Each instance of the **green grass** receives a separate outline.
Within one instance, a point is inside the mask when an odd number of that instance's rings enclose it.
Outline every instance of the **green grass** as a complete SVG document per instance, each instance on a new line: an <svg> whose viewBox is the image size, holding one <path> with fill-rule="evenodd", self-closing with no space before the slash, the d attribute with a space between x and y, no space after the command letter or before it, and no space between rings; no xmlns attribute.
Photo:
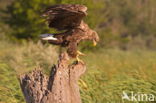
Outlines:
<svg viewBox="0 0 156 103"><path fill-rule="evenodd" d="M126 91L128 92L132 91L136 92L151 93L156 95L156 52L147 50L138 50L124 51L116 49L104 49L99 51L93 52L85 52L86 56L81 58L86 62L87 67L87 71L81 78L79 82L81 95L83 103L130 103L127 101L122 101L121 99L122 91ZM56 59L58 55L57 52L57 48L49 45L44 46L40 43L36 44L32 42L21 44L22 45L17 44L13 44L1 41L0 50L0 103L24 103L24 99L20 89L17 77L19 74L30 71L35 68L39 67L44 68L45 73L49 73L48 72L53 63L56 63ZM143 103L150 103L148 102L140 102Z"/></svg>
<svg viewBox="0 0 156 103"><path fill-rule="evenodd" d="M139 92L156 95L156 55L155 51L151 51L143 50L145 51L139 50L127 51L123 51L116 49L111 49L107 50L103 50L99 52L86 54L88 56L84 58L87 63L87 72L82 78L85 82L87 86L88 87L81 86L81 92L83 100L84 103L121 103L123 102L121 98L122 92L123 91L128 91L126 92L134 91L135 93ZM125 103L128 103L128 101L125 101Z"/></svg>

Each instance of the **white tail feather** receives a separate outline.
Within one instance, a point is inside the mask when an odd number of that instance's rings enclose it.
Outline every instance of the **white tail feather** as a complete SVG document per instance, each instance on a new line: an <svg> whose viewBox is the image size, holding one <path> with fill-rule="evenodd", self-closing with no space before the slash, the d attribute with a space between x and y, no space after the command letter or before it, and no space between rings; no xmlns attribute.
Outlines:
<svg viewBox="0 0 156 103"><path fill-rule="evenodd" d="M44 40L57 40L59 39L55 38L53 34L44 34L40 35L41 39Z"/></svg>

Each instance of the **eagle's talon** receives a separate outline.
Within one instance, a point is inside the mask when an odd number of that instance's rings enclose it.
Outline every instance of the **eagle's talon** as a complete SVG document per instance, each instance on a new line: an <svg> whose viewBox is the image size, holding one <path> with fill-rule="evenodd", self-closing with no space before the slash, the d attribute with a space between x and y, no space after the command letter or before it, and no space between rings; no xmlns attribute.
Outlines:
<svg viewBox="0 0 156 103"><path fill-rule="evenodd" d="M79 59L78 55L76 58L77 62L85 63L80 59Z"/></svg>
<svg viewBox="0 0 156 103"><path fill-rule="evenodd" d="M79 51L77 51L77 54L80 55L84 56L85 54Z"/></svg>

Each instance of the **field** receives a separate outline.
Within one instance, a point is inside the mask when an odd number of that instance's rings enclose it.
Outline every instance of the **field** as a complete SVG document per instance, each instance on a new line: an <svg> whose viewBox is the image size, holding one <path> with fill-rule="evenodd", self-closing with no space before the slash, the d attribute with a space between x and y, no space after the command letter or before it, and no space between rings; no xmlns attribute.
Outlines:
<svg viewBox="0 0 156 103"><path fill-rule="evenodd" d="M147 50L134 50L124 51L117 49L102 49L98 51L91 52L83 51L87 55L81 58L86 62L87 67L87 71L81 78L79 82L81 95L83 103L130 103L126 100L123 101L121 97L123 91L130 93L130 91L134 91L136 93L141 92L149 94L153 94L156 95L156 52ZM18 76L23 73L28 72L34 69L39 67L44 68L43 70L48 76L48 72L53 63L56 63L58 54L57 53L57 48L53 46L45 45L43 46L40 42L38 43L28 42L30 43L15 44L9 43L5 41L0 41L0 52L0 103L24 103L24 99L19 86L18 80ZM140 103L150 103L145 101Z"/></svg>

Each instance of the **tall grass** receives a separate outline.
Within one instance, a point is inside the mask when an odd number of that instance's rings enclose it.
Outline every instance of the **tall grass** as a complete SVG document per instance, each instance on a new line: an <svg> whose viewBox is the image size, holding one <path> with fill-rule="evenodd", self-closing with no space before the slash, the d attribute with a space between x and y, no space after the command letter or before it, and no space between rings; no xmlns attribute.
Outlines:
<svg viewBox="0 0 156 103"><path fill-rule="evenodd" d="M129 103L129 101L125 101L121 100L122 91L126 91L128 92L132 91L136 92L151 93L156 95L156 53L153 51L143 50L123 51L116 49L102 49L104 50L93 52L85 52L86 56L81 58L86 62L87 67L87 71L81 78L79 82L80 86L80 90L83 103ZM4 41L1 41L0 50L0 103L24 103L24 99L22 95L16 75L26 72L30 71L35 68L41 66L47 74L53 63L56 63L56 59L58 55L57 52L57 48L53 46L45 45L40 44L42 43L35 43L31 42L22 44L21 45L8 43ZM145 103L150 103L148 102L142 102Z"/></svg>
<svg viewBox="0 0 156 103"><path fill-rule="evenodd" d="M21 74L32 70L35 68L40 68L38 67L45 68L43 71L45 71L47 74L50 69L52 65L52 64L56 62L57 52L56 47L48 46L50 45L45 45L43 46L40 42L36 43L31 42L27 43L23 43L22 45L9 43L2 41L0 43L1 44L0 47L0 103L20 103L24 102L24 101L19 85L17 78L17 76Z"/></svg>
<svg viewBox="0 0 156 103"><path fill-rule="evenodd" d="M22 45L16 44L9 44L5 42L2 42L0 48L1 48L0 57L1 60L6 63L16 71L16 72L21 73L26 72L35 68L39 66L43 67L44 68L50 68L51 65L56 62L57 52L57 48L53 46L45 45L43 46L40 42L36 43L31 42L27 43L23 43Z"/></svg>
<svg viewBox="0 0 156 103"><path fill-rule="evenodd" d="M86 83L87 84L87 88L83 87L82 85L81 92L82 98L84 103L130 103L128 102L130 101L123 101L121 97L123 91L138 93L138 92L156 95L156 53L155 51L151 51L145 50L144 51L140 50L127 51L123 51L116 49L110 49L106 50L103 50L99 52L86 54L89 55L83 59L87 62L87 72L82 78ZM137 101L135 102L130 102L131 103L138 103ZM146 101L147 102L140 102L143 103L150 103Z"/></svg>

